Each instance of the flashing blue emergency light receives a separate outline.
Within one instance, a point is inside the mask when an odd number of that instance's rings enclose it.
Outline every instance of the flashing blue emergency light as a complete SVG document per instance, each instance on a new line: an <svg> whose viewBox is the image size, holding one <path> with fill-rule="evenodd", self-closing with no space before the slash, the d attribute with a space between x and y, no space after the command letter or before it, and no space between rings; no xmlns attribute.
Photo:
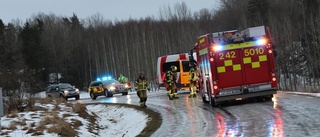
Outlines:
<svg viewBox="0 0 320 137"><path fill-rule="evenodd" d="M214 51L221 51L223 48L223 46L219 44L217 45L216 45L213 47Z"/></svg>
<svg viewBox="0 0 320 137"><path fill-rule="evenodd" d="M104 80L108 80L108 77L102 77L103 82Z"/></svg>
<svg viewBox="0 0 320 137"><path fill-rule="evenodd" d="M267 44L267 40L263 38L259 38L261 39L256 40L256 44L260 46L262 45L266 45Z"/></svg>
<svg viewBox="0 0 320 137"><path fill-rule="evenodd" d="M97 81L101 81L110 80L113 78L110 76L105 76L101 78L97 78Z"/></svg>
<svg viewBox="0 0 320 137"><path fill-rule="evenodd" d="M110 76L104 76L106 77L102 77L103 82L105 80L111 80L113 78Z"/></svg>

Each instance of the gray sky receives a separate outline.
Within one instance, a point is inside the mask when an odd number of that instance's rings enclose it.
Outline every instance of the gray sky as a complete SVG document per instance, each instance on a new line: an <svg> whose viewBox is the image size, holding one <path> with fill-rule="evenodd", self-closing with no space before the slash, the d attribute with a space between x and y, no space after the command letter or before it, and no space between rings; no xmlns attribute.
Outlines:
<svg viewBox="0 0 320 137"><path fill-rule="evenodd" d="M134 19L138 19L142 17L150 16L159 17L160 12L160 8L167 7L167 6L174 7L175 4L184 1L192 13L201 9L206 8L210 10L217 6L217 2L220 0L0 0L0 19L2 19L5 24L12 21L12 19L19 19L25 22L27 18L30 18L40 12L47 14L51 14L52 13L58 16L62 16L71 17L74 12L80 19L85 19L89 17L98 13L104 17L104 19L112 20L112 21L116 19L121 20L125 20L130 17Z"/></svg>

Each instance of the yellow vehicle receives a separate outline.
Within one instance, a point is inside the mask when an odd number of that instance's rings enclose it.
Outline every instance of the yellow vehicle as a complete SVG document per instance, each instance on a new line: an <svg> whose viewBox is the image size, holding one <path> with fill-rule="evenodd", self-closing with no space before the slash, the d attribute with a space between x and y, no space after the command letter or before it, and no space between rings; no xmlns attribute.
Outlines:
<svg viewBox="0 0 320 137"><path fill-rule="evenodd" d="M89 94L91 99L94 100L99 96L113 97L114 94L117 94L128 95L128 91L129 87L127 84L123 84L114 79L102 79L104 80L99 80L91 82L89 86L88 91Z"/></svg>
<svg viewBox="0 0 320 137"><path fill-rule="evenodd" d="M182 54L165 55L158 58L157 63L157 70L156 81L159 87L167 87L165 82L164 81L166 76L165 76L167 71L171 69L169 68L174 65L175 66L177 67L177 77L176 82L178 90L179 89L187 89L188 91L190 83L189 78L190 63L189 58L189 53L180 53ZM195 52L193 55L195 60Z"/></svg>

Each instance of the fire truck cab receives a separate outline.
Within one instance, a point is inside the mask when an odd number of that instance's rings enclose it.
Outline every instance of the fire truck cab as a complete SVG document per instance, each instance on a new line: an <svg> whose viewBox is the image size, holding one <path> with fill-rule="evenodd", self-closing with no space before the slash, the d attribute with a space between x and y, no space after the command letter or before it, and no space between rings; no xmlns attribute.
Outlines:
<svg viewBox="0 0 320 137"><path fill-rule="evenodd" d="M235 30L206 34L198 37L196 46L195 47L200 76L200 95L205 103L209 102L212 107L225 101L255 97L261 99L266 99L270 100L277 91L277 83L274 59L274 48L271 42L270 34L268 28L264 26L259 26L246 29L240 32Z"/></svg>

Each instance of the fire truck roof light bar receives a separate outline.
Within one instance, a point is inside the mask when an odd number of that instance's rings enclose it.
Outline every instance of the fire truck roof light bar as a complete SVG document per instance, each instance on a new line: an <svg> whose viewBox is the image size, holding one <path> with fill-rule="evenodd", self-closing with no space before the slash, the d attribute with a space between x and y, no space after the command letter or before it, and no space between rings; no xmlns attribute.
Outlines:
<svg viewBox="0 0 320 137"><path fill-rule="evenodd" d="M223 50L223 46L219 44L217 45L216 45L213 47L215 52L217 52Z"/></svg>
<svg viewBox="0 0 320 137"><path fill-rule="evenodd" d="M257 40L256 39L256 43L258 46L265 45L267 44L267 40L265 38L261 38Z"/></svg>

